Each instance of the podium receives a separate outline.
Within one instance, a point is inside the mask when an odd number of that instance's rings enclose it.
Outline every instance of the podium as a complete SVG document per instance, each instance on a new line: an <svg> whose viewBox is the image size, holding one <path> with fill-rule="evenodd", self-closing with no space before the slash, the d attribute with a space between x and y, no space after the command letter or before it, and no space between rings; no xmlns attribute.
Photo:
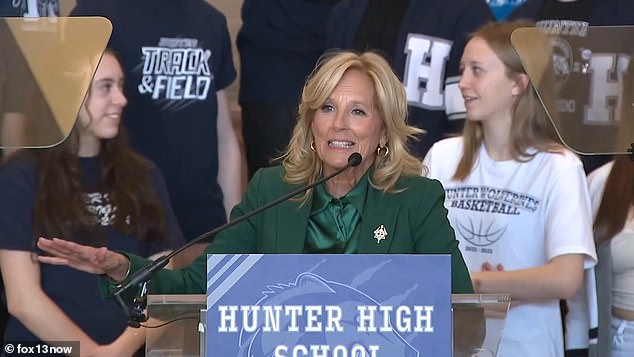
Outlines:
<svg viewBox="0 0 634 357"><path fill-rule="evenodd" d="M146 346L146 356L151 357L200 356L215 357L206 355L206 295L148 295L148 313L152 318L145 324L151 326L165 324L161 327L147 329ZM452 294L453 344L453 356L458 357L466 356L491 357L496 355L510 301L510 296L502 294Z"/></svg>

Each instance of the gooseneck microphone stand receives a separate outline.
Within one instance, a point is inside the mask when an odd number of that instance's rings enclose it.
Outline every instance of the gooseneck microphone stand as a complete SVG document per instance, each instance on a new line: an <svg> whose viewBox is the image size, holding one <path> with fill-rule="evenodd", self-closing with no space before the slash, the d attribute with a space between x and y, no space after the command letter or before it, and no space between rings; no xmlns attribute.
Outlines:
<svg viewBox="0 0 634 357"><path fill-rule="evenodd" d="M191 246L217 234L222 231L256 215L270 208L288 200L314 187L327 181L340 174L351 167L357 167L362 161L362 155L356 152L348 157L347 163L344 167L329 175L321 178L312 183L299 188L233 220L226 223L200 235L179 248L167 254L160 257L131 276L128 282L117 289L114 294L116 300L129 317L128 326L139 328L141 323L147 321L149 317L145 312L147 304L148 283L157 272L165 267L173 257ZM138 286L139 293L135 297L131 307L125 302L121 294L133 286Z"/></svg>

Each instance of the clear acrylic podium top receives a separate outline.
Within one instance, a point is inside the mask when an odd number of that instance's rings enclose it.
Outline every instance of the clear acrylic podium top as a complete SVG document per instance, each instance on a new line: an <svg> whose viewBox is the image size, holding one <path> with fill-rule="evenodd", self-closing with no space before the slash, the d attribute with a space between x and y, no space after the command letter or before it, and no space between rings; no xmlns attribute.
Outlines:
<svg viewBox="0 0 634 357"><path fill-rule="evenodd" d="M472 356L483 357L496 356L511 300L509 294L452 294L453 326L453 348L455 357Z"/></svg>
<svg viewBox="0 0 634 357"><path fill-rule="evenodd" d="M206 295L148 295L148 314L151 318L145 325L155 326L161 324L166 324L159 328L151 328L147 330L146 347L146 356L150 357L161 356L205 356L205 323ZM454 357L460 357L467 356L488 357L496 355L505 320L510 304L510 296L503 294L452 294Z"/></svg>
<svg viewBox="0 0 634 357"><path fill-rule="evenodd" d="M204 356L205 347L204 321L206 306L206 294L182 294L180 295L148 295L147 306L147 313L150 319L144 324L150 326L165 325L158 328L148 328L146 338L146 357L189 356Z"/></svg>

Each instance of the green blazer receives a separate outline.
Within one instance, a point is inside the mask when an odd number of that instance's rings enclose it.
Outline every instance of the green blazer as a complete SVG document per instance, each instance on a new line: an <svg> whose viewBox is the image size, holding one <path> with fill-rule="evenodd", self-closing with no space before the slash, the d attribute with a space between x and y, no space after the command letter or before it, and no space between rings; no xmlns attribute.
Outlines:
<svg viewBox="0 0 634 357"><path fill-rule="evenodd" d="M452 258L452 293L473 293L470 277L447 217L447 211L444 206L444 190L439 182L419 176L400 178L397 184L398 193L388 194L375 189L369 184L361 221L358 254L450 254ZM150 291L155 294L206 293L206 254L221 253L237 254L254 253L296 254L303 252L312 202L308 201L303 205L295 201L286 201L219 233L203 254L187 267L175 270L162 270L152 280ZM259 170L250 181L243 201L232 210L231 219L239 217L297 189L300 185L289 185L282 180L283 168L278 166ZM130 255L132 273L151 262L146 259ZM373 232L382 224L389 235L378 243ZM112 292L113 287L103 286ZM422 274L426 272L412 272Z"/></svg>

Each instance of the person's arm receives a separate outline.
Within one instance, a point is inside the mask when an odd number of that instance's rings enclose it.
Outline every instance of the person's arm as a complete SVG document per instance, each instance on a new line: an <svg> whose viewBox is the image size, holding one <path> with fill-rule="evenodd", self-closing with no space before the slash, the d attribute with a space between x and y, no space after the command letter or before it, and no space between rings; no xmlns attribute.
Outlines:
<svg viewBox="0 0 634 357"><path fill-rule="evenodd" d="M584 254L565 254L554 258L546 264L534 268L506 271L483 271L470 273L476 293L509 293L514 300L533 301L567 299L573 296L582 282L583 274Z"/></svg>
<svg viewBox="0 0 634 357"><path fill-rule="evenodd" d="M217 123L218 141L218 161L219 165L218 172L218 182L222 190L224 199L224 204L227 217L229 217L232 208L240 202L243 190L242 151L238 143L238 138L230 117L226 95L224 90L217 91L218 111Z"/></svg>
<svg viewBox="0 0 634 357"><path fill-rule="evenodd" d="M37 242L38 247L50 256L39 255L37 258L40 262L55 265L65 265L84 272L100 275L104 278L101 283L102 292L106 298L110 298L121 284L127 283L132 275L153 262L149 259L132 254L125 254L109 250L105 247L97 248L55 238L51 239L39 238ZM159 270L152 280L150 288L154 293L167 294L181 294L194 293L203 294L206 290L206 255L209 249L190 264L183 268L173 270L165 269ZM133 288L127 290L134 296L135 292ZM125 301L127 296L123 296Z"/></svg>
<svg viewBox="0 0 634 357"><path fill-rule="evenodd" d="M44 292L41 287L39 263L33 259L31 252L0 249L0 266L7 302L7 307L10 314L17 319L34 334L43 341L78 341L80 345L80 355L84 356L90 354L98 345L74 323Z"/></svg>

